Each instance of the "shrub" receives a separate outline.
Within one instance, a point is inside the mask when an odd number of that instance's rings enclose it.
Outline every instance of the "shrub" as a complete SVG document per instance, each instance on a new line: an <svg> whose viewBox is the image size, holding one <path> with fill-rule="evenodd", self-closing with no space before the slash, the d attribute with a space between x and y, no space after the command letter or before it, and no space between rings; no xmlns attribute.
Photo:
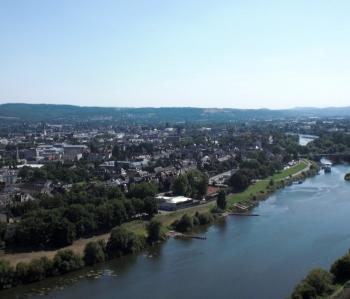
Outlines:
<svg viewBox="0 0 350 299"><path fill-rule="evenodd" d="M292 299L310 299L317 298L320 296L324 296L328 295L333 292L334 288L332 284L333 279L333 275L327 271L319 268L309 271L309 273L304 280L296 286L292 294Z"/></svg>
<svg viewBox="0 0 350 299"><path fill-rule="evenodd" d="M199 221L199 224L202 225L206 225L212 223L214 219L213 215L207 212L203 212L205 213L198 213L197 212L196 217Z"/></svg>
<svg viewBox="0 0 350 299"><path fill-rule="evenodd" d="M148 239L149 242L152 243L159 241L164 239L164 235L162 233L162 225L160 221L158 220L152 219L148 225L147 227Z"/></svg>
<svg viewBox="0 0 350 299"><path fill-rule="evenodd" d="M45 279L46 277L51 275L53 265L51 261L46 257L43 257L39 259L34 259L28 264L27 277L21 277L23 278L25 283L39 281Z"/></svg>
<svg viewBox="0 0 350 299"><path fill-rule="evenodd" d="M126 254L133 253L137 252L143 248L144 244L142 237L138 236L135 234L122 227L117 227L112 230L109 240L107 244L107 251L110 258L118 257Z"/></svg>
<svg viewBox="0 0 350 299"><path fill-rule="evenodd" d="M19 283L25 283L29 282L28 275L29 269L28 264L21 262L19 262L16 266L16 276Z"/></svg>
<svg viewBox="0 0 350 299"><path fill-rule="evenodd" d="M221 190L218 195L217 202L217 207L223 210L225 210L227 205L227 202L225 192L222 190Z"/></svg>
<svg viewBox="0 0 350 299"><path fill-rule="evenodd" d="M344 282L350 279L350 253L348 253L336 261L335 261L331 267L330 272L334 275L336 283L337 282Z"/></svg>
<svg viewBox="0 0 350 299"><path fill-rule="evenodd" d="M84 253L84 261L86 265L93 265L97 263L102 262L106 260L106 254L105 249L106 251L106 245L105 243L103 240L96 242L90 242L85 246Z"/></svg>
<svg viewBox="0 0 350 299"><path fill-rule="evenodd" d="M174 224L175 229L180 232L185 232L189 231L193 228L194 224L193 221L193 217L188 215L189 214L184 214L181 218L180 220L175 223Z"/></svg>
<svg viewBox="0 0 350 299"><path fill-rule="evenodd" d="M53 265L54 273L57 274L62 274L67 273L81 268L85 265L84 264L83 260L80 255L76 254L71 250L62 250L57 252L53 260Z"/></svg>
<svg viewBox="0 0 350 299"><path fill-rule="evenodd" d="M11 267L8 261L0 260L0 289L3 289L10 288L16 285L15 272L12 266Z"/></svg>

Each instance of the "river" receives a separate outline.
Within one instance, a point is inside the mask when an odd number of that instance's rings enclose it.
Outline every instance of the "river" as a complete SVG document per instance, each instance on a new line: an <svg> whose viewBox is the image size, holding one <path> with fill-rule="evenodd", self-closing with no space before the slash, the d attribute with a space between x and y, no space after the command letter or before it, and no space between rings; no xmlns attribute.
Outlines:
<svg viewBox="0 0 350 299"><path fill-rule="evenodd" d="M318 138L318 136L312 135L298 134L299 138L299 145L305 146L310 142Z"/></svg>
<svg viewBox="0 0 350 299"><path fill-rule="evenodd" d="M344 181L344 174L349 171L350 167L345 165L333 166L331 174L323 174L307 179L303 184L291 186L277 192L261 203L254 211L260 217L249 217L229 216L224 220L202 232L208 240L177 240L171 239L151 252L115 260L98 266L103 271L103 275L96 279L83 278L60 289L49 292L46 296L31 295L30 299L47 298L63 299L90 298L119 299L142 298L162 299L193 298L203 299L210 298L235 298L250 299L254 298L281 299L289 295L294 287L312 268L321 267L328 269L332 262L346 252L350 246L349 216L350 212L350 183ZM33 288L59 286L59 281L79 276L89 270L84 270L64 277L52 279L0 293L1 298L17 298Z"/></svg>

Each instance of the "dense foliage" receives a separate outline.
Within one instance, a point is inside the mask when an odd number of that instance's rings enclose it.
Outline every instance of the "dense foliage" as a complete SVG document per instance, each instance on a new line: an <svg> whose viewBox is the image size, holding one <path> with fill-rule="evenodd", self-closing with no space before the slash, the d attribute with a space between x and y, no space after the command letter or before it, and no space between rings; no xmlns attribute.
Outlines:
<svg viewBox="0 0 350 299"><path fill-rule="evenodd" d="M192 170L184 174L178 176L174 181L172 186L172 190L174 195L178 195L189 196L195 198L201 199L206 193L208 185L208 180L207 176L203 173L197 170Z"/></svg>
<svg viewBox="0 0 350 299"><path fill-rule="evenodd" d="M118 188L112 188L95 185L76 185L68 192L54 195L53 197L43 196L35 203L32 203L29 207L27 203L14 205L10 208L13 214L22 217L21 221L14 226L14 234L6 240L6 245L42 248L49 247L60 247L72 244L75 239L109 231L112 228L142 215L147 215L150 217L157 213L157 203L153 197L147 197L143 199L133 198L127 198L122 194Z"/></svg>
<svg viewBox="0 0 350 299"><path fill-rule="evenodd" d="M25 166L20 169L18 175L22 180L23 182L36 183L40 183L50 180L54 182L72 183L83 182L87 181L91 179L91 172L87 166L79 162L77 165L69 167L60 163L55 163L53 164L48 164L41 168L32 168Z"/></svg>
<svg viewBox="0 0 350 299"><path fill-rule="evenodd" d="M229 180L229 184L234 192L239 192L243 191L250 185L252 180L257 179L262 179L272 175L278 171L282 170L282 164L277 161L267 159L266 155L262 151L252 159L247 160L239 164L239 170L231 176Z"/></svg>
<svg viewBox="0 0 350 299"><path fill-rule="evenodd" d="M112 258L127 254L136 252L142 249L145 245L145 241L144 237L135 234L120 226L113 229L107 244L102 240L95 242L89 242L85 247L83 257L75 253L71 250L61 250L57 252L52 260L45 257L34 259L28 263L20 262L14 267L10 265L8 261L0 260L0 290L13 287L22 284L30 283L42 280L48 277L60 275L80 269L85 265L87 266L96 264ZM161 226L154 222L160 231Z"/></svg>
<svg viewBox="0 0 350 299"><path fill-rule="evenodd" d="M350 252L347 253L347 254L335 261L331 267L330 272L334 275L336 283L337 282L342 283L350 279Z"/></svg>
<svg viewBox="0 0 350 299"><path fill-rule="evenodd" d="M101 240L97 242L89 242L86 246L84 250L84 261L86 265L92 265L105 261L107 257L106 256L106 246L105 241Z"/></svg>
<svg viewBox="0 0 350 299"><path fill-rule="evenodd" d="M220 190L220 191L217 198L217 207L220 209L225 210L227 205L226 195L224 191L222 190Z"/></svg>
<svg viewBox="0 0 350 299"><path fill-rule="evenodd" d="M324 297L332 293L334 289L333 282L333 276L328 271L321 269L314 269L307 275L305 279L300 282L295 288L291 296L292 299L311 299Z"/></svg>
<svg viewBox="0 0 350 299"><path fill-rule="evenodd" d="M208 212L205 212L201 213L197 212L192 216L193 215L184 214L181 218L180 220L176 220L172 223L172 227L176 230L183 233L185 232L189 232L194 226L199 225L206 225L212 223L214 220L214 215Z"/></svg>
<svg viewBox="0 0 350 299"><path fill-rule="evenodd" d="M305 279L302 280L295 288L291 296L292 299L302 299L325 298L329 296L334 290L337 284L343 284L350 279L350 250L349 252L334 262L331 267L329 272L325 270L321 269L315 269L309 272Z"/></svg>
<svg viewBox="0 0 350 299"><path fill-rule="evenodd" d="M107 251L109 256L113 258L114 257L118 257L123 255L137 252L143 248L144 244L144 240L139 236L134 233L129 231L122 227L117 227L112 230L109 240L107 244Z"/></svg>
<svg viewBox="0 0 350 299"><path fill-rule="evenodd" d="M162 226L160 221L158 220L152 219L147 226L147 231L148 235L147 240L151 243L153 243L164 239L164 233L162 233Z"/></svg>
<svg viewBox="0 0 350 299"><path fill-rule="evenodd" d="M48 277L67 273L82 268L84 264L82 257L69 250L63 250L57 252L52 261L45 257L38 259L34 259L28 263L19 262L14 269L7 261L0 260L0 289L10 288L20 284L30 283L42 280Z"/></svg>

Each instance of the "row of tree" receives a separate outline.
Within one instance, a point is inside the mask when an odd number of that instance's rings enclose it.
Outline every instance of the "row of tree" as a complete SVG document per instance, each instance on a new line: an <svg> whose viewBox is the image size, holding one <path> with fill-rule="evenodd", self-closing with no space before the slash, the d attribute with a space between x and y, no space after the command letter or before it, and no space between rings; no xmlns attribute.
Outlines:
<svg viewBox="0 0 350 299"><path fill-rule="evenodd" d="M107 243L102 240L95 242L89 242L85 247L83 256L75 253L71 250L64 250L58 251L52 260L45 257L38 259L34 259L28 263L20 262L14 267L10 265L8 261L0 260L0 289L10 288L20 284L25 284L43 280L48 277L60 275L80 269L85 265L89 266L120 256L137 252L143 249L147 242L152 243L164 239L160 222L153 220L147 226L148 235L147 239L132 232L120 226L113 229Z"/></svg>
<svg viewBox="0 0 350 299"><path fill-rule="evenodd" d="M142 198L126 197L116 188L99 187L93 188L90 186L80 186L74 188L69 192L58 194L53 197L44 196L36 202L29 205L28 203L16 205L12 209L13 214L21 215L21 220L11 227L12 233L7 235L5 241L7 246L14 246L44 248L51 247L57 248L69 245L76 239L106 232L118 225L136 218L146 216L150 218L158 212L155 198L147 195L150 193L139 191L137 195L147 196Z"/></svg>
<svg viewBox="0 0 350 299"><path fill-rule="evenodd" d="M83 164L79 163L74 167L68 167L60 163L56 163L52 164L48 164L41 168L40 169L36 168L35 169L25 166L20 169L18 175L22 180L23 182L38 183L44 182L47 180L51 180L55 182L73 183L80 182L88 181L92 177L89 169Z"/></svg>

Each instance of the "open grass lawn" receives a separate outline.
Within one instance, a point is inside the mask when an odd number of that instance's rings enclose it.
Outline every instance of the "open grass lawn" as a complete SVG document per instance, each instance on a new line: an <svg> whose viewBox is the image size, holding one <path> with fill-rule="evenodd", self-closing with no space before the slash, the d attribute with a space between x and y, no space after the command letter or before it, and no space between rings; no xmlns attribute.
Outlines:
<svg viewBox="0 0 350 299"><path fill-rule="evenodd" d="M307 163L305 161L301 161L301 162L287 169L282 171L279 173L277 173L268 179L272 178L272 179L276 180L280 180L288 177L291 175L293 175L301 171L307 167Z"/></svg>
<svg viewBox="0 0 350 299"><path fill-rule="evenodd" d="M256 182L250 186L244 191L239 193L234 193L228 196L229 207L238 202L249 202L254 196L258 199L265 196L273 191L275 187L269 187L269 183L271 179L275 181L275 185L280 181L298 173L299 172L307 168L308 164L304 161L301 162L294 166L275 174L272 176L265 178L267 179L261 180Z"/></svg>
<svg viewBox="0 0 350 299"><path fill-rule="evenodd" d="M123 227L139 235L146 236L146 226L148 222L148 221L139 220L135 220L133 221L127 222L123 224L122 223L122 228Z"/></svg>
<svg viewBox="0 0 350 299"><path fill-rule="evenodd" d="M230 208L234 203L241 202L248 202L255 196L258 198L264 196L268 192L269 182L268 180L261 180L263 181L258 181L252 185L248 187L245 191L239 193L235 193L231 194L227 197L229 206Z"/></svg>

